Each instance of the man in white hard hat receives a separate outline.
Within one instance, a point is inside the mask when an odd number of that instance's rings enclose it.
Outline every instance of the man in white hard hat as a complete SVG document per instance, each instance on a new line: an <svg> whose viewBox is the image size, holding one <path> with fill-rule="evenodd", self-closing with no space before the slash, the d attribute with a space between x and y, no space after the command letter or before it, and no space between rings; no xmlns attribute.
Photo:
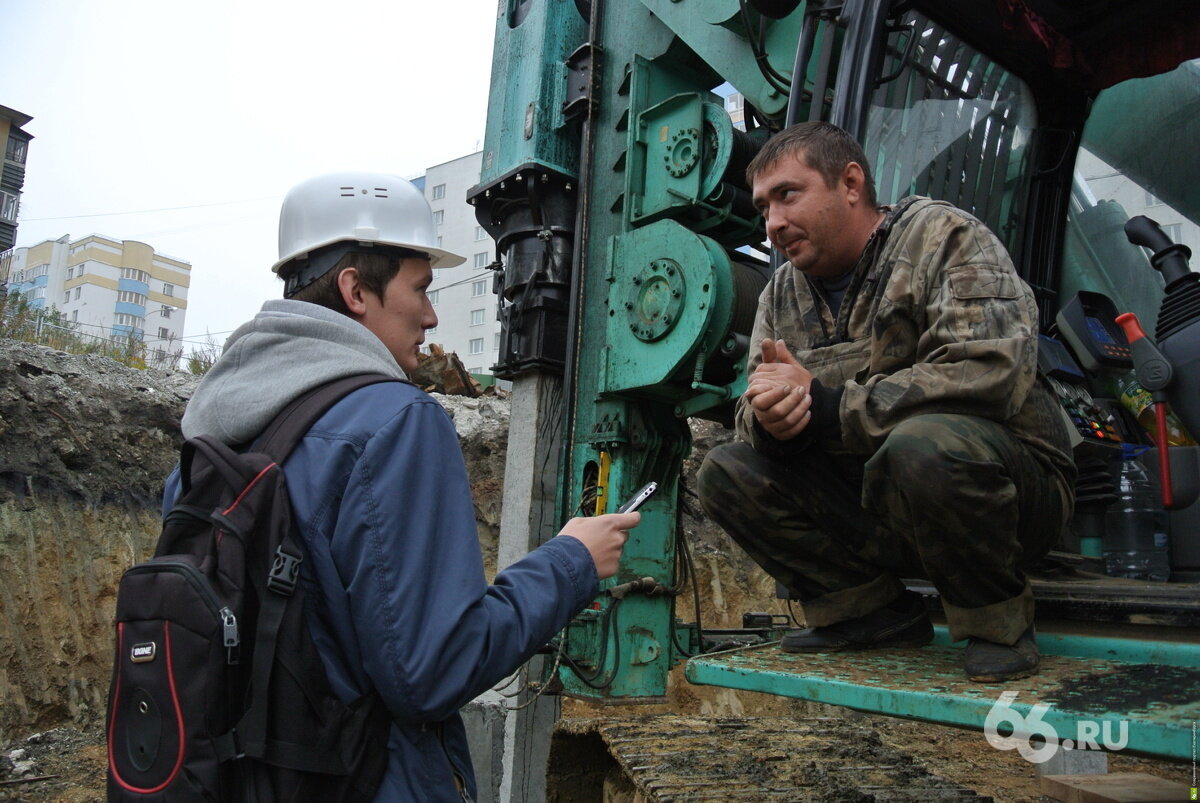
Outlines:
<svg viewBox="0 0 1200 803"><path fill-rule="evenodd" d="M315 591L306 615L334 692L347 703L376 690L392 717L388 764L376 801L459 801L475 797L475 784L459 708L525 662L597 594L598 580L614 574L628 530L639 522L639 514L616 514L568 521L561 534L499 574L491 587L485 582L470 490L454 427L439 403L409 383L383 382L351 392L318 420L284 466L296 523L308 552L301 574ZM268 301L258 315L230 336L222 356L199 386L182 420L185 437L208 434L231 444L250 443L288 402L310 389L347 375L381 373L403 379L416 365L425 330L438 323L427 293L434 267L453 267L465 260L437 247L432 213L420 190L399 177L368 173L345 173L318 177L298 185L285 198L280 217L280 259L273 268L285 282L285 299Z"/></svg>

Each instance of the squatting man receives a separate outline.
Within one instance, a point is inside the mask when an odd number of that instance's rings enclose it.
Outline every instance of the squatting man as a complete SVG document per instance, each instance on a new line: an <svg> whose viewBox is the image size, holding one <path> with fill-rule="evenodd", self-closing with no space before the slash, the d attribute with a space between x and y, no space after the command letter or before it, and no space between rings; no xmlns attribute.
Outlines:
<svg viewBox="0 0 1200 803"><path fill-rule="evenodd" d="M1052 548L1071 513L1075 471L1063 417L1036 369L1037 317L1034 300L998 239L980 221L944 202L913 196L879 207L864 151L845 131L824 122L787 128L768 142L748 167L746 175L772 245L788 258L760 295L748 365L749 384L736 409L738 441L712 450L702 468L698 485L705 510L801 604L806 628L785 634L781 646L790 653L922 646L932 639L932 625L921 597L905 588L900 577L926 577L937 588L953 640L969 639L964 654L966 675L977 681L1002 681L1036 673L1039 660L1033 623L1033 597L1023 571Z"/></svg>

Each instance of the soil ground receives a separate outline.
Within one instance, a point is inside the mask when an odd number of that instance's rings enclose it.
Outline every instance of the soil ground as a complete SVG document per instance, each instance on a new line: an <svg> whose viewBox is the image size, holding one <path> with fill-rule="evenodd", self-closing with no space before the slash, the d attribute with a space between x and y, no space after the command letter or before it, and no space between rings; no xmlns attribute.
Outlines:
<svg viewBox="0 0 1200 803"><path fill-rule="evenodd" d="M829 707L778 700L751 693L737 693L738 707L755 711L754 717L713 717L720 721L767 719L773 724L790 719L799 731L816 721L827 721L832 717L847 718L857 739L842 741L839 760L852 767L879 762L878 743L907 757L913 766L1000 803L1041 803L1035 767L1013 752L1003 753L991 748L980 733L927 724L859 714ZM104 801L105 751L101 727L84 730L65 725L14 740L0 751L0 801L19 803L90 803ZM592 732L605 725L636 723L643 725L656 714L667 718L679 714L660 707L605 709L599 719L595 709L574 701L565 701L562 731ZM1189 786L1192 782L1192 766L1185 762L1167 762L1114 753L1109 755L1109 773L1142 772ZM694 697L697 708L711 710L732 708L731 692L690 687L680 691L680 698ZM823 796L796 798L812 801L843 801L836 787ZM883 791L875 798L881 801L893 800ZM674 796L675 801L689 800L688 796ZM878 742L862 734L877 734ZM14 775L14 763L23 773Z"/></svg>

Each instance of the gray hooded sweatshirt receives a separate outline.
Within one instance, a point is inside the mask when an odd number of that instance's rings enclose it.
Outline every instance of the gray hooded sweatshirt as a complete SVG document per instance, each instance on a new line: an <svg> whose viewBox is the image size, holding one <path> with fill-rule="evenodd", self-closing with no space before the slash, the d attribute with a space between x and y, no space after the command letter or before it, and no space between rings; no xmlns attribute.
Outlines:
<svg viewBox="0 0 1200 803"><path fill-rule="evenodd" d="M237 329L226 342L222 356L200 383L182 418L182 432L187 439L206 433L228 444L245 444L257 436L291 400L308 390L344 376L371 373L407 378L386 347L371 331L349 317L312 303L288 300L268 300L254 318Z"/></svg>

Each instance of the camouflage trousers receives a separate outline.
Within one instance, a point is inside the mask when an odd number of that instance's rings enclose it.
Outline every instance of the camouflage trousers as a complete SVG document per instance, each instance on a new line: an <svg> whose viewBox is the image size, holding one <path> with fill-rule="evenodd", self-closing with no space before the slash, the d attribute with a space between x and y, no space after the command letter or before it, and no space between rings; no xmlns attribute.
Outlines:
<svg viewBox="0 0 1200 803"><path fill-rule="evenodd" d="M701 468L697 485L704 509L756 562L800 600L807 626L827 625L866 614L892 602L903 590L902 576L928 578L939 591L953 640L974 637L1011 645L1033 620L1033 597L1023 571L1053 548L1070 514L1073 498L1071 485L1001 424L969 415L932 414L909 418L894 429L876 454L866 457L825 452L815 445L790 457L767 456L742 441L713 448Z"/></svg>

